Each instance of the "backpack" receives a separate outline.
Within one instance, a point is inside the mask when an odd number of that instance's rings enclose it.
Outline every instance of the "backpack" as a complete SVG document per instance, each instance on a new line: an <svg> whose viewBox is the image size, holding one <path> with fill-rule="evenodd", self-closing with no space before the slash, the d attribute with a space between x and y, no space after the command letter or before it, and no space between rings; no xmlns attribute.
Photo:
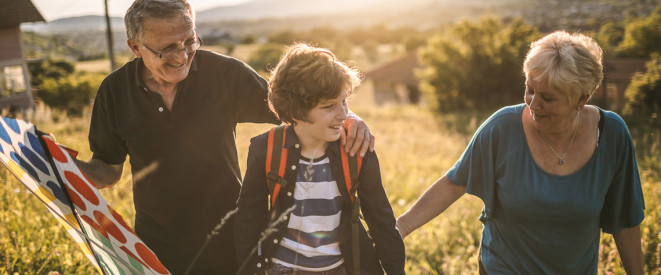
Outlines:
<svg viewBox="0 0 661 275"><path fill-rule="evenodd" d="M287 186L288 182L284 177L286 169L287 161L288 149L284 147L287 125L282 125L273 128L269 131L266 161L266 170L267 182L269 193L269 211L275 209L279 191ZM341 158L342 168L347 190L352 203L352 212L351 216L352 236L353 270L355 275L360 275L360 244L359 240L360 212L360 200L357 196L357 191L359 184L358 177L362 164L362 157L356 155L352 157L344 150L341 149Z"/></svg>

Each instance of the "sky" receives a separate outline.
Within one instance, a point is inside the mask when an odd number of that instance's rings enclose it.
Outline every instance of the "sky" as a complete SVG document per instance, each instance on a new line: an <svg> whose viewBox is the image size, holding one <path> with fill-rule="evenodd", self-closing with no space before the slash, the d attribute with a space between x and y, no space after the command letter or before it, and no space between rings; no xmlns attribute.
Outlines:
<svg viewBox="0 0 661 275"><path fill-rule="evenodd" d="M47 21L51 21L59 18L72 17L86 15L104 15L104 0L32 0L32 1ZM197 11L225 5L232 5L250 1L248 0L188 0ZM110 16L123 17L127 9L133 2L133 0L108 0L108 8Z"/></svg>

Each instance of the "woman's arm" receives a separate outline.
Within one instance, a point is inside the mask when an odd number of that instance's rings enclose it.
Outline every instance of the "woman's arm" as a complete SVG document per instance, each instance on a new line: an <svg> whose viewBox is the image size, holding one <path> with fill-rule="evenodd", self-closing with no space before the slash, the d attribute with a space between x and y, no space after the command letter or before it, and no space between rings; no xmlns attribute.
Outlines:
<svg viewBox="0 0 661 275"><path fill-rule="evenodd" d="M465 193L466 189L465 187L453 184L446 176L443 176L427 189L411 208L403 214L397 220L397 227L402 237L403 238L419 227L425 224L440 214Z"/></svg>
<svg viewBox="0 0 661 275"><path fill-rule="evenodd" d="M613 235L623 266L627 274L632 275L644 274L643 265L643 260L641 244L641 237L639 225L637 226L623 229Z"/></svg>

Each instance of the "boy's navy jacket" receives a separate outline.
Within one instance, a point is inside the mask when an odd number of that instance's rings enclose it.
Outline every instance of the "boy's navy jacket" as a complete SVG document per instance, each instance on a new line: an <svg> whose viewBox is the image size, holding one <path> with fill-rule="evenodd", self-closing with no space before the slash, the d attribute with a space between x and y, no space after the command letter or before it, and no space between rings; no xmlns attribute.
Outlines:
<svg viewBox="0 0 661 275"><path fill-rule="evenodd" d="M289 218L277 226L277 231L266 238L261 245L261 256L257 256L256 246L261 235L269 223L268 200L269 193L265 169L268 137L268 132L251 139L245 176L238 201L238 211L235 217L234 234L236 253L239 267L247 260L246 266L243 270L243 274L254 274L268 266L287 228ZM388 274L404 274L405 252L403 241L396 229L394 215L382 184L379 165L376 153L368 151L364 158L360 173L357 194L360 199L362 212L374 243L370 240L364 227L360 225L360 265L362 274L383 274L384 270ZM329 144L326 153L329 159L333 178L337 183L343 202L339 228L339 242L346 269L349 274L353 274L353 264L351 224L351 201L345 185L344 175L341 167L340 144L339 140ZM292 127L287 127L285 145L288 150L285 178L289 184L280 192L275 211L276 217L294 204L293 192L296 181L298 165L301 155L297 137ZM250 255L254 248L256 253Z"/></svg>

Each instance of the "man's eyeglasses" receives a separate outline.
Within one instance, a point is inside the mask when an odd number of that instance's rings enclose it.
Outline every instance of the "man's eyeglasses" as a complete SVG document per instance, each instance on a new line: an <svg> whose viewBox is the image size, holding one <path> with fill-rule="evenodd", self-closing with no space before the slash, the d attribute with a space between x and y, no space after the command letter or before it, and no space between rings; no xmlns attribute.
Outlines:
<svg viewBox="0 0 661 275"><path fill-rule="evenodd" d="M167 60L175 58L179 55L181 51L185 51L188 55L192 53L199 49L202 43L201 38L197 37L195 40L189 41L185 43L183 48L179 48L174 45L169 46L159 51L157 51L142 43L143 46L149 50L158 57L163 60Z"/></svg>

